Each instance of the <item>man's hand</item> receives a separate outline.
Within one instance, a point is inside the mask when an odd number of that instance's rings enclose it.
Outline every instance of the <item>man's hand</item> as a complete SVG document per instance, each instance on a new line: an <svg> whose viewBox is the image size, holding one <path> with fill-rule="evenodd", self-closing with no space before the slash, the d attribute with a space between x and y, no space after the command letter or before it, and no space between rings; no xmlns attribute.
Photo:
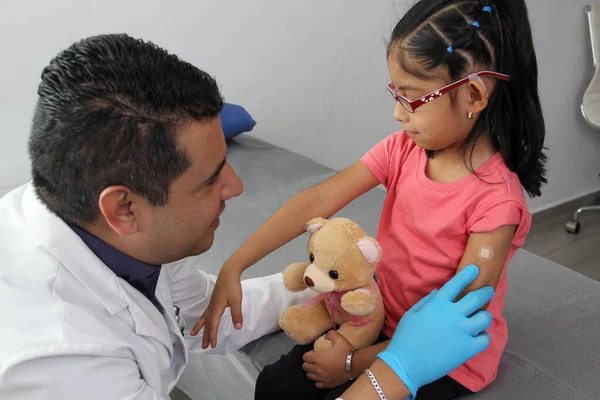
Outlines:
<svg viewBox="0 0 600 400"><path fill-rule="evenodd" d="M456 297L479 275L479 269L473 265L469 265L459 272L438 291L433 291L404 314L387 348L377 356L386 363L406 385L414 397L419 388L446 375L489 346L490 338L486 331L491 325L493 316L487 311L476 311L493 298L494 288L486 287L469 293L460 300L455 302Z"/></svg>
<svg viewBox="0 0 600 400"><path fill-rule="evenodd" d="M334 330L330 330L326 335L329 340L333 342L332 347L324 351L319 352L311 351L304 354L303 358L304 362L302 367L307 373L307 377L316 382L315 386L320 389L329 389L337 387L348 382L352 377L351 372L346 371L345 362L346 364L346 357L352 346L340 333Z"/></svg>
<svg viewBox="0 0 600 400"><path fill-rule="evenodd" d="M217 344L218 329L221 319L226 307L230 307L231 313L232 321L236 329L241 329L243 325L243 316L241 306L242 299L241 274L234 269L228 268L225 265L221 270L218 276L211 298L209 305L201 317L194 326L191 332L191 336L196 336L200 330L204 327L202 348L205 349L210 345L215 348Z"/></svg>

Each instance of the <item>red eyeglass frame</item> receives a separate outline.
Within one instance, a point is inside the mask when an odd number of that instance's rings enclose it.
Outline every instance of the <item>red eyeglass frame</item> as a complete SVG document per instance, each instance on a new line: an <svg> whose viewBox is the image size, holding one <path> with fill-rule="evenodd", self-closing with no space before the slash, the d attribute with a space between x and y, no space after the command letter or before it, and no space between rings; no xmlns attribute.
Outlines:
<svg viewBox="0 0 600 400"><path fill-rule="evenodd" d="M430 102L471 81L479 81L485 86L480 77L487 76L507 81L511 81L511 77L508 75L490 71L481 71L470 75L453 83L443 87L417 99L411 100L397 93L393 84L393 82L385 86L390 92L396 101L400 102L408 112L413 113L421 106Z"/></svg>

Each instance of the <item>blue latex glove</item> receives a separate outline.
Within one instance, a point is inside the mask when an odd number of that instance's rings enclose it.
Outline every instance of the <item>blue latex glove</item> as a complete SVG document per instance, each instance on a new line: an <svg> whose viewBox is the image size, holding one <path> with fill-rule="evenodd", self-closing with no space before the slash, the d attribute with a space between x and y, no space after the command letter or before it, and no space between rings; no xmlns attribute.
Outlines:
<svg viewBox="0 0 600 400"><path fill-rule="evenodd" d="M420 387L443 377L489 346L490 338L485 330L491 326L492 316L488 311L480 311L472 315L492 299L495 291L490 287L484 287L468 294L459 301L454 303L455 298L479 275L479 269L472 264L462 270L439 290L435 290L406 312L399 324L388 347L377 356L390 366L414 396Z"/></svg>

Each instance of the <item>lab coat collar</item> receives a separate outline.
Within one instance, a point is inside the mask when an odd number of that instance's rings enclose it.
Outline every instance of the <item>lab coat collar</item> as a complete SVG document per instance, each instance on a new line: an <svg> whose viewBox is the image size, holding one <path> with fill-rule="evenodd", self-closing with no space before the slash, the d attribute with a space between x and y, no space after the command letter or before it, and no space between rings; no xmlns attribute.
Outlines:
<svg viewBox="0 0 600 400"><path fill-rule="evenodd" d="M46 207L37 197L33 186L30 182L25 189L23 201L23 213L29 227L29 231L35 234L43 247L63 265L100 301L110 314L114 315L128 307L128 303L119 284L118 277L94 254L74 231L61 219L50 211Z"/></svg>

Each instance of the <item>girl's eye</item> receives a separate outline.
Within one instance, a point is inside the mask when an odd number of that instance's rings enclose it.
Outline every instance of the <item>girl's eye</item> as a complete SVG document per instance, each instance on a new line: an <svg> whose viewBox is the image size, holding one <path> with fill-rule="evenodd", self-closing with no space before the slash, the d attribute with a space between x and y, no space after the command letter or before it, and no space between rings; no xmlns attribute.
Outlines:
<svg viewBox="0 0 600 400"><path fill-rule="evenodd" d="M311 263L314 263L315 259L313 254L310 254L309 259Z"/></svg>

